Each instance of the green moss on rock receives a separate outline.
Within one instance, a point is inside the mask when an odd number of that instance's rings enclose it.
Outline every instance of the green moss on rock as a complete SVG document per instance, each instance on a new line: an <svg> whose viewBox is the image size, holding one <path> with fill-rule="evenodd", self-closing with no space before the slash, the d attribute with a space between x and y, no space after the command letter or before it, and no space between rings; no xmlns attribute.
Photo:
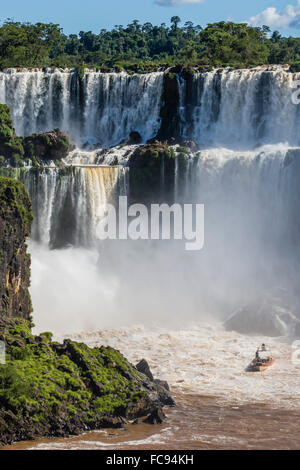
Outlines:
<svg viewBox="0 0 300 470"><path fill-rule="evenodd" d="M159 194L163 189L165 195L172 187L174 179L175 165L175 151L165 143L156 141L152 143L138 147L134 153L131 156L128 163L130 170L129 176L130 178L130 194L133 199L153 198L153 194Z"/></svg>
<svg viewBox="0 0 300 470"><path fill-rule="evenodd" d="M9 107L4 104L0 104L0 155L4 155L4 159L10 160L11 166L23 166L22 159L24 155L23 139L16 136L15 131L11 117ZM5 162L1 160L2 166Z"/></svg>
<svg viewBox="0 0 300 470"><path fill-rule="evenodd" d="M7 220L9 215L13 215L17 223L21 223L25 233L25 236L29 236L31 225L33 218L31 203L28 195L23 184L15 179L0 176L0 217Z"/></svg>
<svg viewBox="0 0 300 470"><path fill-rule="evenodd" d="M0 104L0 167L7 167L9 165L14 168L21 168L31 160L33 166L38 167L43 165L43 160L51 160L60 161L67 156L71 148L69 137L65 133L58 129L40 134L35 134L25 137L16 136L11 117L9 107L4 104Z"/></svg>
<svg viewBox="0 0 300 470"><path fill-rule="evenodd" d="M33 160L35 159L50 160L60 160L68 155L71 147L69 137L63 132L59 129L54 129L53 131L40 134L34 134L31 136L25 137L24 140L25 156Z"/></svg>
<svg viewBox="0 0 300 470"><path fill-rule="evenodd" d="M28 290L30 283L30 257L26 252L26 240L30 233L33 218L31 204L30 200L22 183L13 179L4 177L0 177L0 280L0 316L16 317L17 316L29 319L32 309L30 295Z"/></svg>
<svg viewBox="0 0 300 470"><path fill-rule="evenodd" d="M0 337L6 343L6 365L0 365L0 442L7 443L17 440L40 436L77 434L84 429L92 429L104 426L119 426L127 420L148 414L162 407L156 385L129 363L119 351L104 346L91 348L84 344L67 339L61 344L52 341L49 332L34 336L31 332L31 323L23 319L15 319L0 319Z"/></svg>

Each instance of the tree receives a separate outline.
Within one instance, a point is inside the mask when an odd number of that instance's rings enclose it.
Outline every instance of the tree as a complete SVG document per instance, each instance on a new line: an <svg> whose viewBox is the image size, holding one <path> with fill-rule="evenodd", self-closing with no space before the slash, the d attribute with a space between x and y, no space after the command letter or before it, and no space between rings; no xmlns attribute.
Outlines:
<svg viewBox="0 0 300 470"><path fill-rule="evenodd" d="M178 25L181 21L180 17L176 16L173 16L171 19L172 28L175 30L177 30Z"/></svg>
<svg viewBox="0 0 300 470"><path fill-rule="evenodd" d="M272 35L271 37L271 41L275 43L279 43L282 37L278 31L276 30L275 30Z"/></svg>
<svg viewBox="0 0 300 470"><path fill-rule="evenodd" d="M117 65L133 71L139 70L152 70L162 65L185 64L193 64L246 66L259 65L267 63L290 63L300 61L300 39L291 37L287 38L283 37L276 30L271 35L268 27L252 27L245 23L221 22L208 24L205 29L188 21L180 28L181 19L177 16L172 16L170 28L163 22L159 27L148 22L141 25L138 20L134 20L127 26L117 25L111 30L102 29L98 34L88 31L80 31L79 35L75 34L65 35L59 25L50 23L22 23L8 19L0 27L0 67L26 66L31 67L62 66L79 67L84 63L88 66L96 66L111 68Z"/></svg>

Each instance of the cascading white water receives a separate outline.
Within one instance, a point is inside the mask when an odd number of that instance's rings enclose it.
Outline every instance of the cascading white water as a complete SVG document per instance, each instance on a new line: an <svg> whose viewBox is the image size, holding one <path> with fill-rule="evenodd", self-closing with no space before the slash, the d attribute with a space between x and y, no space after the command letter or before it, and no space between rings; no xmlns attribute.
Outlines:
<svg viewBox="0 0 300 470"><path fill-rule="evenodd" d="M5 103L10 107L17 133L23 135L50 130L58 126L68 132L79 146L87 142L103 147L115 145L128 138L131 131L138 131L144 141L155 136L159 129L163 87L163 72L131 76L125 73L106 73L87 71L81 85L76 72L46 69L45 71L20 71L16 69L10 69L0 73L0 102ZM219 145L230 148L248 148L258 145L286 142L292 145L300 144L298 125L300 106L293 103L292 98L296 80L300 79L300 74L293 74L280 67L275 67L271 70L258 69L200 73L195 73L189 82L179 77L180 107L180 127L182 136L192 138L203 146L214 146Z"/></svg>
<svg viewBox="0 0 300 470"><path fill-rule="evenodd" d="M135 363L145 356L158 377L169 381L172 389L194 396L201 403L208 394L224 405L231 404L231 413L236 413L241 404L262 402L264 409L263 422L268 404L280 408L279 423L285 407L299 408L299 365L291 362L292 351L286 339L284 345L266 336L299 336L300 189L299 106L292 104L293 81L299 77L280 70L268 72L258 71L215 72L194 76L190 90L180 81L180 101L181 135L201 144L201 151L189 158L175 159L173 196L176 202L205 203L205 244L202 252L186 252L174 242L108 241L101 243L100 252L93 249L95 228L104 206L120 194L128 194L127 177L129 170L123 167L90 167L69 169L66 173L58 169L26 170L24 180L33 202L35 216L32 247L32 295L38 331L52 330L63 335L82 330L77 339L99 345L108 343L119 349ZM20 133L45 130L46 126L63 125L75 138L101 142L105 145L116 143L132 130L139 130L144 140L157 132L162 81L161 75L139 78L92 73L85 80L85 100L84 112L77 93L67 94L74 84L66 83L59 89L60 80L72 80L73 74L49 74L50 88L42 72L25 73L24 85L16 85L17 100L13 115L15 124ZM249 374L246 369L258 344L264 341L271 343L277 364L266 376ZM98 148L92 156L77 149L67 157L68 163L125 163L128 149L120 146L103 154ZM14 100L13 86L0 84L2 101ZM212 324L216 321L223 321L232 315L230 329L241 331L241 335ZM184 420L190 430L189 402L184 398ZM40 81L40 94L30 94L36 79ZM228 436L225 432L220 438L232 445L232 430ZM73 248L49 251L48 247L65 248L69 243ZM197 432L202 408L194 426ZM244 332L257 335L246 339ZM73 109L80 109L80 120ZM102 331L113 326L116 330ZM201 436L201 447L206 438Z"/></svg>
<svg viewBox="0 0 300 470"><path fill-rule="evenodd" d="M65 173L55 167L37 171L29 170L25 172L24 182L31 198L35 217L32 232L32 238L42 244L57 248L69 245L77 246L92 247L96 239L96 228L108 202L113 202L115 197L126 193L127 177L126 179L127 169L120 167L92 167L88 168L74 168Z"/></svg>
<svg viewBox="0 0 300 470"><path fill-rule="evenodd" d="M137 312L152 318L155 312L161 321L162 313L179 319L183 310L192 319L202 315L216 314L223 319L239 305L258 295L258 291L271 290L276 287L295 289L299 249L298 236L300 228L299 207L299 153L300 135L298 131L299 107L292 102L295 81L300 75L288 73L280 67L270 71L254 70L211 72L196 74L188 82L179 77L180 105L179 111L181 136L195 140L202 147L197 155L186 160L184 164L176 159L174 174L174 200L205 203L205 246L203 252L190 256L172 247L167 249L153 248L137 250L135 245L127 250L121 243L106 244L102 254L102 264L105 268L104 284L108 274L119 289L113 310L127 312L130 319ZM159 128L164 74L156 73L130 77L124 73L116 74L86 73L80 92L78 80L73 72L11 72L0 73L0 100L10 105L18 134L26 134L58 126L62 127L81 143L87 140L104 146L117 144L133 130L139 131L145 140L156 134ZM35 216L32 238L59 249L68 245L91 247L94 241L94 232L101 205L120 193L127 194L126 169L118 167L104 168L75 168L62 177L58 169L46 169L41 172L27 172L25 182L33 201ZM119 146L103 152L100 148L89 152L76 149L67 158L68 164L124 164L134 146ZM181 290L181 298L172 302L174 286ZM148 261L157 268L144 273ZM173 282L170 286L170 271ZM120 262L122 255L126 261Z"/></svg>
<svg viewBox="0 0 300 470"><path fill-rule="evenodd" d="M29 135L36 132L43 132L58 127L67 132L78 145L89 143L98 143L101 147L106 147L119 144L122 140L128 140L130 132L135 131L139 132L144 141L155 136L160 126L160 110L163 81L163 73L158 72L142 75L136 75L130 76L125 73L104 73L89 71L85 74L81 86L75 71L53 71L49 69L45 71L19 71L15 69L10 69L0 73L0 102L7 104L10 108L17 134L22 135Z"/></svg>
<svg viewBox="0 0 300 470"><path fill-rule="evenodd" d="M163 73L158 72L149 74L129 76L125 73L115 74L103 74L96 72L91 72L86 74L84 82L86 101L84 116L84 134L89 141L100 141L105 146L115 145L128 137L131 131L138 131L141 135L144 141L154 136L159 129L160 121L159 117L162 93Z"/></svg>
<svg viewBox="0 0 300 470"><path fill-rule="evenodd" d="M292 74L277 66L274 70L267 71L260 69L199 73L195 73L190 83L179 79L180 102L181 134L194 140L202 146L221 146L231 148L241 148L248 149L258 145L286 142L292 145L300 145L299 123L300 113L300 106L293 103L292 96L296 86L295 81L300 79L300 74Z"/></svg>
<svg viewBox="0 0 300 470"><path fill-rule="evenodd" d="M263 330L271 333L277 331L294 332L295 324L294 313L299 317L298 304L298 266L300 258L299 230L300 226L299 208L300 198L299 184L300 172L300 148L293 148L283 145L266 145L255 150L239 151L223 148L210 148L199 152L199 157L196 163L192 157L185 166L177 165L175 173L175 188L176 200L193 203L203 203L205 207L205 242L203 251L192 256L173 253L179 259L178 266L172 268L172 280L176 275L176 269L185 270L185 278L180 285L182 302L172 306L172 313L176 312L178 308L185 311L185 318L190 314L193 319L209 313L212 317L225 318L239 308L253 302L257 302L252 309L258 315L260 302L265 304L270 315L268 327ZM252 333L263 331L258 316L252 324ZM277 327L280 320L282 327Z"/></svg>

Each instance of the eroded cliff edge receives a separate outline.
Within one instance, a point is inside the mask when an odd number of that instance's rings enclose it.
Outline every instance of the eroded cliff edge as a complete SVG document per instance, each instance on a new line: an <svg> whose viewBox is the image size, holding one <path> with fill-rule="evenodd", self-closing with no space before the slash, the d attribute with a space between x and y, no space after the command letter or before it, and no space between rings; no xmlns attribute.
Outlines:
<svg viewBox="0 0 300 470"><path fill-rule="evenodd" d="M22 183L8 178L4 178L0 177L0 317L20 317L29 320L31 311L31 303L29 291L30 279L30 257L26 252L26 238L29 236L32 219L33 219L30 200Z"/></svg>

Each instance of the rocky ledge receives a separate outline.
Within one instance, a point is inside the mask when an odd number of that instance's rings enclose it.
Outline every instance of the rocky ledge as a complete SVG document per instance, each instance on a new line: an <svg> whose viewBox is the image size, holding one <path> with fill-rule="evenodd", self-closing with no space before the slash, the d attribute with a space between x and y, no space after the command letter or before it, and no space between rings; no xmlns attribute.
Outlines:
<svg viewBox="0 0 300 470"><path fill-rule="evenodd" d="M174 402L165 382L155 381L152 376L139 366L135 367L126 360L120 352L109 347L90 348L86 345L67 339L61 344L52 341L52 333L44 333L36 336L31 333L31 325L27 320L19 318L11 319L2 317L0 321L0 340L5 342L6 350L6 364L0 364L0 444L5 445L22 440L29 440L41 437L65 437L104 427L122 427L125 423L142 418L147 423L160 423L164 420L163 406L173 406Z"/></svg>
<svg viewBox="0 0 300 470"><path fill-rule="evenodd" d="M24 138L24 143L25 157L33 160L35 158L45 160L60 160L66 157L71 149L72 147L68 135L59 129L55 129L51 131L40 134L34 134L30 136Z"/></svg>
<svg viewBox="0 0 300 470"><path fill-rule="evenodd" d="M30 164L34 166L39 166L45 164L50 161L55 161L59 163L64 159L73 148L68 135L57 128L51 131L24 137L17 136L14 129L9 107L4 104L0 104L0 167L7 167L8 165L12 167L22 167L26 164Z"/></svg>

